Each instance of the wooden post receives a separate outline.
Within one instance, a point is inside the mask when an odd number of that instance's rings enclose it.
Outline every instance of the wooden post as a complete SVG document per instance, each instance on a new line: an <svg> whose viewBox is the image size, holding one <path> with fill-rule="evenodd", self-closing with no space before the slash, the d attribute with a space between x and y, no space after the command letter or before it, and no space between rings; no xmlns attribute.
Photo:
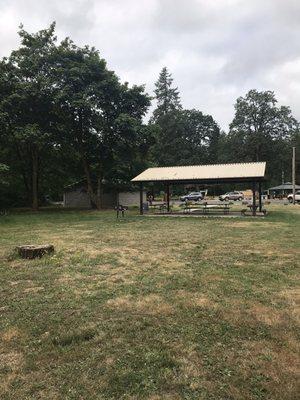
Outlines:
<svg viewBox="0 0 300 400"><path fill-rule="evenodd" d="M143 184L141 181L140 186L140 215L143 215Z"/></svg>
<svg viewBox="0 0 300 400"><path fill-rule="evenodd" d="M260 181L258 185L259 195L259 211L262 212L262 194L261 187L261 183Z"/></svg>
<svg viewBox="0 0 300 400"><path fill-rule="evenodd" d="M296 191L295 189L296 179L295 181L296 175L296 156L295 152L296 148L294 147L293 147L292 164L292 180L293 198L293 204L295 204L295 195Z"/></svg>
<svg viewBox="0 0 300 400"><path fill-rule="evenodd" d="M168 183L167 185L167 210L169 213L170 209L170 188Z"/></svg>
<svg viewBox="0 0 300 400"><path fill-rule="evenodd" d="M255 216L256 214L256 182L253 182L252 190L253 194L252 209L252 215Z"/></svg>

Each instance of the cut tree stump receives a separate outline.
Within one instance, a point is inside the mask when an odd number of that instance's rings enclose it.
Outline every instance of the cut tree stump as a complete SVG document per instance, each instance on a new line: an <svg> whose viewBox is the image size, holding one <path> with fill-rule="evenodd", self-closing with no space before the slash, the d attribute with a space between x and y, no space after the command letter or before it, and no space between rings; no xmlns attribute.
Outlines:
<svg viewBox="0 0 300 400"><path fill-rule="evenodd" d="M33 259L39 257L40 259L43 255L53 253L54 251L54 246L49 244L45 244L47 245L27 245L17 246L16 249L18 253L22 258Z"/></svg>

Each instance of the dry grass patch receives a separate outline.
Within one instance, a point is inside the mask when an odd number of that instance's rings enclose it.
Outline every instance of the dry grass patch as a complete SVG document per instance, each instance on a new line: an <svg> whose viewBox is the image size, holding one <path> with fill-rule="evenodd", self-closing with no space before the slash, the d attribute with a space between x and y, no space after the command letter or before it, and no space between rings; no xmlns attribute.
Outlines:
<svg viewBox="0 0 300 400"><path fill-rule="evenodd" d="M3 370L7 371L5 378L0 380L0 398L10 392L10 387L13 382L20 377L20 373L22 369L24 359L22 354L15 351L12 351L8 353L0 353L0 371Z"/></svg>
<svg viewBox="0 0 300 400"><path fill-rule="evenodd" d="M224 313L224 319L234 325L239 326L244 324L248 324L252 326L257 326L264 325L272 327L281 326L288 326L290 317L292 316L292 313L287 314L287 309L283 310L268 306L255 302L248 303L242 304L238 301L233 301L232 303L227 305L226 313ZM223 307L219 305L220 311Z"/></svg>
<svg viewBox="0 0 300 400"><path fill-rule="evenodd" d="M203 294L199 293L195 293L183 290L180 290L176 292L175 296L175 300L187 307L207 307L211 308L215 306L215 302L214 302L207 296Z"/></svg>
<svg viewBox="0 0 300 400"><path fill-rule="evenodd" d="M1 339L5 342L10 342L21 336L21 333L19 329L15 327L12 327L8 329L1 333Z"/></svg>
<svg viewBox="0 0 300 400"><path fill-rule="evenodd" d="M280 297L284 298L287 301L291 308L292 313L300 322L300 290L299 288L295 288L293 289L287 289L279 293Z"/></svg>
<svg viewBox="0 0 300 400"><path fill-rule="evenodd" d="M34 286L32 287L26 288L22 291L25 293L36 293L45 289L44 286Z"/></svg>
<svg viewBox="0 0 300 400"><path fill-rule="evenodd" d="M107 301L107 306L116 309L120 311L127 311L137 313L152 315L168 315L174 313L174 307L165 301L159 296L154 294L136 298L130 295L118 297Z"/></svg>

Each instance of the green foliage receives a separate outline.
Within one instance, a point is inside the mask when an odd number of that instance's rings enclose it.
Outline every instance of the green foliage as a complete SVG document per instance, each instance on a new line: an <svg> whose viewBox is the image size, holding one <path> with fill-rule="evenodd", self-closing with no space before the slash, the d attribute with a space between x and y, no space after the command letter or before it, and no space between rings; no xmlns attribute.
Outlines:
<svg viewBox="0 0 300 400"><path fill-rule="evenodd" d="M259 92L253 89L244 97L237 99L234 118L231 124L229 133L221 132L213 117L195 109L186 110L182 107L178 88L174 86L172 77L167 68L163 68L155 85L155 97L157 104L148 124L144 120L150 105L150 98L145 92L145 87L121 82L116 74L107 68L106 62L95 48L87 46L79 47L68 38L57 44L54 22L48 28L32 34L25 31L21 25L19 33L21 44L19 48L0 61L0 163L9 166L9 171L0 167L1 205L20 206L31 205L34 210L48 198L60 200L65 186L79 180L85 180L91 200L97 208L101 207L103 185L119 189L130 187L130 179L148 166L187 165L208 163L267 160L270 183L279 184L283 173L286 181L291 177L291 147L296 145L296 154L300 154L299 123L293 118L289 107L279 107L273 91ZM297 181L300 173L298 164L297 169Z"/></svg>
<svg viewBox="0 0 300 400"><path fill-rule="evenodd" d="M142 119L150 104L149 96L145 95L143 86L135 86L131 88L127 84L121 84L115 74L107 69L105 61L100 58L98 51L87 46L80 48L67 38L57 47L55 55L54 81L59 88L55 99L60 127L58 141L62 141L66 147L70 147L82 165L91 199L97 208L101 208L101 200L102 182L112 180L112 172L122 168L127 180L132 176L126 175L124 166L133 165L135 160L143 128ZM97 183L95 188L94 179Z"/></svg>
<svg viewBox="0 0 300 400"><path fill-rule="evenodd" d="M239 161L267 161L269 177L275 182L280 181L282 170L288 176L290 176L291 162L291 142L292 138L299 130L299 122L292 116L290 108L285 106L278 107L274 93L270 91L259 92L255 90L250 90L245 97L238 98L235 107L235 115L230 127L230 131L227 140L227 146L228 156L234 160Z"/></svg>
<svg viewBox="0 0 300 400"><path fill-rule="evenodd" d="M159 165L188 165L206 163L217 162L218 153L219 127L210 115L204 115L201 111L195 110L183 110L180 102L178 89L172 87L173 80L166 68L163 68L156 84L155 92L157 103L157 107L154 111L151 121L156 124L157 128L156 143L153 150L153 159Z"/></svg>
<svg viewBox="0 0 300 400"><path fill-rule="evenodd" d="M0 185L5 185L7 182L5 178L9 169L7 165L3 164L0 163Z"/></svg>
<svg viewBox="0 0 300 400"><path fill-rule="evenodd" d="M12 52L9 58L2 60L0 66L0 88L3 95L0 100L0 126L3 133L2 140L6 150L7 163L14 165L15 172L22 176L28 199L34 208L38 208L38 183L43 178L40 174L42 166L47 166L45 162L53 141L51 122L51 115L53 111L53 93L55 89L51 84L50 76L51 72L51 55L55 46L55 39L54 32L55 24L51 24L49 28L34 34L30 34L23 30L22 25L19 33L21 40L21 47L17 50Z"/></svg>
<svg viewBox="0 0 300 400"><path fill-rule="evenodd" d="M173 78L165 66L160 73L158 80L155 84L155 97L157 101L157 107L153 114L153 121L158 122L160 118L174 111L179 110L182 108L180 101L180 98L178 88L172 88Z"/></svg>
<svg viewBox="0 0 300 400"><path fill-rule="evenodd" d="M64 184L70 183L71 177L81 178L85 176L91 198L95 205L100 209L102 183L106 180L112 180L113 172L123 168L123 179L129 181L137 167L145 166L147 152L152 141L152 129L147 129L142 120L150 104L150 98L144 92L144 86L129 87L127 83L121 84L115 73L107 69L105 60L101 58L97 50L88 46L78 47L68 37L57 46L54 34L54 22L50 27L35 34L29 34L21 28L19 34L22 40L20 48L12 53L8 59L4 58L0 65L0 88L3 95L0 101L0 127L4 133L1 140L4 150L4 159L11 168L12 173L22 178L24 187L18 187L19 191L26 191L28 200L36 210L39 198L50 194L55 197L62 192ZM143 164L139 153L142 148L144 157Z"/></svg>

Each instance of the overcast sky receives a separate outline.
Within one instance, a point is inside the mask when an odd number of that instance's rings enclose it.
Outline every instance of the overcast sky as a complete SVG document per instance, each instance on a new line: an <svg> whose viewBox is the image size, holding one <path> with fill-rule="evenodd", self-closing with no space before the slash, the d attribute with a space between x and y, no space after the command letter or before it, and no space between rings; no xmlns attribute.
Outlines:
<svg viewBox="0 0 300 400"><path fill-rule="evenodd" d="M57 24L57 33L59 40L69 35L77 45L89 44L95 46L107 61L108 67L116 72L122 81L127 81L131 84L145 84L148 92L152 94L155 82L162 67L167 66L173 75L175 84L180 90L182 102L185 108L195 108L212 115L223 129L227 130L234 113L233 105L237 97L244 94L250 89L273 90L281 104L290 105L294 116L300 120L300 0L0 0L0 56L7 56L19 43L17 32L18 26L22 21L26 30L33 32L46 27L54 20Z"/></svg>

